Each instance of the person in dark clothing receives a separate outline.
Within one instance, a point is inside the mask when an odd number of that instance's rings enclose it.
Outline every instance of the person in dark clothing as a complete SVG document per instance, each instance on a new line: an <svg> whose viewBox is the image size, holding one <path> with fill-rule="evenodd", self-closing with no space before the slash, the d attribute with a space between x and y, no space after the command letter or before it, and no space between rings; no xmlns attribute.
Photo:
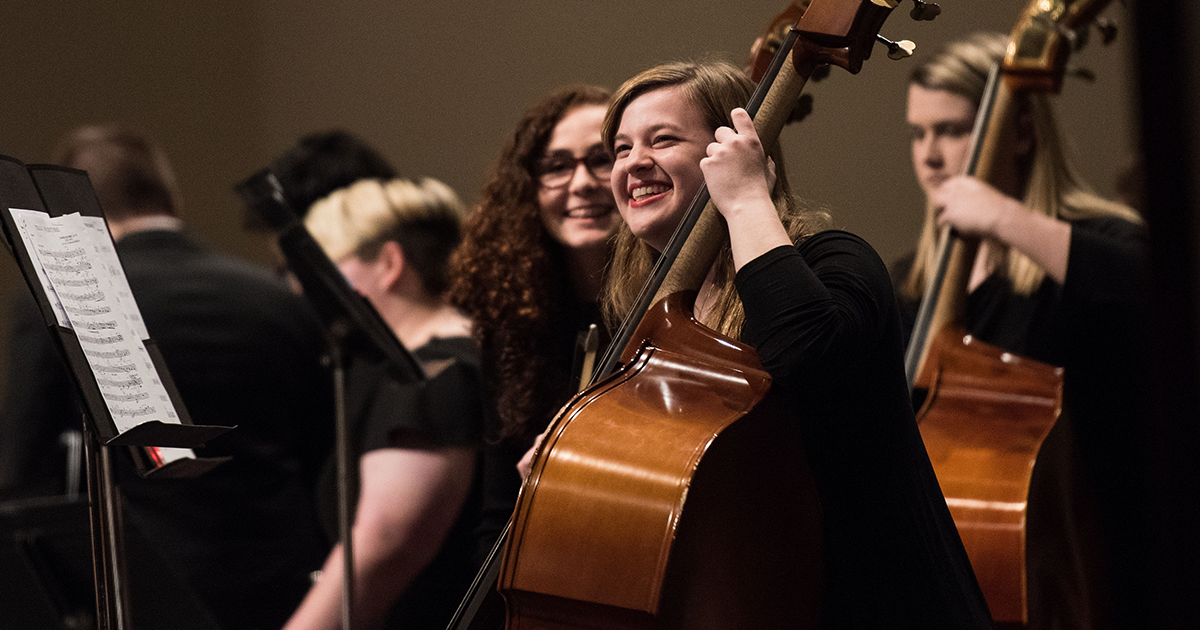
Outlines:
<svg viewBox="0 0 1200 630"><path fill-rule="evenodd" d="M303 595L328 546L320 531L311 489L332 437L332 391L328 374L321 364L323 345L319 324L302 301L262 268L209 250L182 231L175 181L164 153L146 136L122 127L84 127L69 134L58 150L58 163L87 170L106 216L121 262L150 336L155 339L194 423L237 427L194 450L198 456L232 458L200 477L189 479L140 478L126 450L116 448L116 479L131 525L139 529L163 559L181 575L225 629L278 628ZM17 329L28 336L20 341L38 366L59 365L29 372L13 364L3 425L35 426L43 441L3 442L35 460L53 446L46 442L64 428L77 426L80 415L47 408L38 401L70 401L74 394L48 332L31 324Z"/></svg>
<svg viewBox="0 0 1200 630"><path fill-rule="evenodd" d="M452 259L452 299L473 321L475 337L481 341L489 404L488 444L485 450L484 504L479 537L479 556L487 556L510 517L522 482L515 465L578 387L577 338L593 324L601 325L597 301L611 247L610 238L619 220L608 184L611 159L601 143L600 128L609 92L596 86L572 86L548 95L525 112L485 188L482 202L466 223L463 243Z"/></svg>
<svg viewBox="0 0 1200 630"><path fill-rule="evenodd" d="M313 204L337 190L347 187L363 179L391 179L397 176L395 169L378 151L356 136L346 131L337 129L307 134L298 139L296 144L280 155L271 164L270 170L276 176L288 205L304 218ZM246 228L255 231L267 231L267 226L251 204L245 209L244 224Z"/></svg>
<svg viewBox="0 0 1200 630"><path fill-rule="evenodd" d="M1140 549L1129 515L1138 498L1139 463L1126 452L1138 452L1142 356L1139 348L1144 319L1139 291L1145 261L1146 233L1142 220L1130 207L1097 196L1082 183L1067 163L1049 99L1045 94L1018 94L1016 157L1000 166L1014 174L1023 198L1017 199L963 173L972 129L990 66L1003 60L1009 38L1000 34L979 33L949 45L914 68L907 96L914 169L928 201L917 250L892 265L907 338L933 265L938 229L948 224L963 236L981 241L968 286L965 326L974 337L1010 352L1064 368L1063 413L1044 443L1035 468L1028 508L1027 583L1029 628L1099 628L1136 626L1137 611L1123 610L1119 594L1133 587L1123 582Z"/></svg>
<svg viewBox="0 0 1200 630"><path fill-rule="evenodd" d="M429 377L428 382L399 384L399 393L384 407L375 405L351 421L358 455L357 505L352 533L355 573L354 626L361 627L444 629L476 571L474 536L479 511L479 456L483 423L478 345L470 337L470 322L446 300L446 260L459 241L462 206L454 192L437 180L367 179L337 191L315 203L305 219L308 230L357 291L366 297L404 346L411 349ZM339 544L327 559L321 577L284 628L293 630L339 628L344 549Z"/></svg>
<svg viewBox="0 0 1200 630"><path fill-rule="evenodd" d="M738 68L724 62L664 64L627 81L615 94L605 122L604 139L615 155L611 186L623 218L607 286L606 312L618 316L627 310L658 251L662 251L699 186L706 181L714 203L728 224L729 242L696 296L694 314L705 325L753 345L772 380L772 391L794 410L821 504L824 536L823 626L830 628L991 628L991 619L918 433L905 384L898 316L886 268L864 240L841 231L818 231L820 218L800 211L782 175L764 153L748 114L742 108L753 87Z"/></svg>
<svg viewBox="0 0 1200 630"><path fill-rule="evenodd" d="M0 421L0 501L66 494L71 488L78 489L82 483L81 475L70 472L80 455L72 452L64 441L71 435L79 436L82 415L72 394L62 359L53 344L34 299L23 284L13 291L8 300L10 328L5 347L6 377L3 402L4 413ZM56 383L54 388L30 387L36 383Z"/></svg>
<svg viewBox="0 0 1200 630"><path fill-rule="evenodd" d="M396 171L382 155L363 140L347 131L334 129L305 135L271 163L268 171L276 177L287 205L302 218L306 216L313 204L334 192L364 179L388 180L396 177ZM252 183L264 173L260 171L233 187L244 203L243 226L249 233L269 237L265 245L272 253L277 271L299 292L299 287L286 268L286 262L267 218L275 206L273 200L261 197L260 187Z"/></svg>

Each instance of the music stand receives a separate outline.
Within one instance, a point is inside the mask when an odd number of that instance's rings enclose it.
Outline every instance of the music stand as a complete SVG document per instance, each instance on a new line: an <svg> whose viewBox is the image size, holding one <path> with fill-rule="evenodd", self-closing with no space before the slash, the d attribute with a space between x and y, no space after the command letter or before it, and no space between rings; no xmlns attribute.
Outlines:
<svg viewBox="0 0 1200 630"><path fill-rule="evenodd" d="M83 402L83 418L98 626L124 628L129 626L129 606L120 503L112 477L108 445L131 445L139 475L176 478L200 475L228 458L196 458L189 448L228 431L230 427L193 425L155 344L146 332L104 220L98 199L84 171L54 166L28 166L13 158L0 155L0 222L6 243L36 301L44 322L68 368L68 374Z"/></svg>

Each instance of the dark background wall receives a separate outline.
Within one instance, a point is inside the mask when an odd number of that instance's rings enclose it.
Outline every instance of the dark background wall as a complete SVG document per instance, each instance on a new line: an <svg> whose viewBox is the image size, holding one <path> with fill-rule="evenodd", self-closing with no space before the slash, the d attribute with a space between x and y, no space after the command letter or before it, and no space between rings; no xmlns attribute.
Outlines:
<svg viewBox="0 0 1200 630"><path fill-rule="evenodd" d="M1196 457L1200 441L1200 359L1200 193L1200 115L1200 45L1194 36L1200 26L1200 7L1192 0L1157 0L1138 3L1145 8L1137 14L1137 50L1143 151L1146 155L1146 213L1151 239L1147 302L1150 315L1145 344L1151 375L1144 421L1138 433L1146 435L1142 478L1132 480L1143 490L1142 506L1131 509L1135 526L1151 544L1135 548L1144 551L1142 563L1125 582L1140 585L1124 598L1139 617L1127 627L1191 628L1200 613L1195 593L1200 592L1200 546L1195 545L1195 534L1200 528L1200 470Z"/></svg>
<svg viewBox="0 0 1200 630"><path fill-rule="evenodd" d="M542 94L563 84L586 81L614 87L636 72L661 61L717 55L742 63L752 41L784 6L778 1L516 0L506 3L365 0L358 2L257 0L237 3L72 2L48 1L8 5L0 25L0 151L28 162L45 161L58 135L78 124L114 121L140 126L160 140L174 160L185 196L185 219L194 232L217 247L251 259L267 260L264 244L240 232L240 208L230 185L267 163L303 133L336 127L348 129L375 144L404 174L437 176L474 202L486 172L523 109ZM890 261L914 241L923 200L912 177L904 115L905 83L912 63L889 61L881 46L857 77L836 69L828 80L810 85L816 111L805 123L783 131L789 176L799 193L831 208L836 225L863 235ZM1075 58L1098 75L1095 84L1069 79L1060 106L1080 171L1103 193L1112 194L1114 177L1132 158L1135 142L1130 31L1107 49L1095 43ZM944 14L934 22L912 23L903 2L882 30L889 38L915 40L919 54L977 29L1009 31L1026 0L943 1ZM0 255L0 290L22 290L11 258ZM1106 15L1125 23L1125 7L1111 6Z"/></svg>

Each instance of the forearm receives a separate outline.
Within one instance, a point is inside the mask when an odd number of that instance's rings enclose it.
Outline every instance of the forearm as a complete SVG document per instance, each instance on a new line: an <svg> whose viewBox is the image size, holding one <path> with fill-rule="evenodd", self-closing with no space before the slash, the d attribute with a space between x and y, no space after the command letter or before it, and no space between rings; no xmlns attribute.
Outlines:
<svg viewBox="0 0 1200 630"><path fill-rule="evenodd" d="M1064 221L1033 212L1015 200L1009 200L1013 207L1004 212L996 223L993 236L997 240L1025 255L1044 270L1048 276L1060 285L1065 281L1069 257L1071 237L1071 225Z"/></svg>
<svg viewBox="0 0 1200 630"><path fill-rule="evenodd" d="M1025 255L1046 271L1047 275L1060 284L1065 280L1071 239L1071 227L1069 223L1034 212L1019 201L972 177L962 176L949 179L929 199L938 212L938 225L950 224L963 235L992 239Z"/></svg>
<svg viewBox="0 0 1200 630"><path fill-rule="evenodd" d="M322 569L320 577L307 594L299 607L285 625L283 630L304 630L327 629L334 630L340 626L340 608L343 573L343 557L342 548L339 544L329 555Z"/></svg>
<svg viewBox="0 0 1200 630"><path fill-rule="evenodd" d="M410 562L400 556L376 552L359 535L355 541L355 571L353 621L354 627L366 629L376 627L381 623L390 607L416 575L418 563ZM331 553L323 566L320 579L315 583L283 630L336 630L340 628L343 581L343 549L339 544ZM427 564L426 558L419 566Z"/></svg>
<svg viewBox="0 0 1200 630"><path fill-rule="evenodd" d="M390 608L422 571L437 556L467 496L474 470L472 449L456 448L425 450L387 448L369 452L360 460L360 495L352 534L355 564L354 627L372 628L382 621ZM339 628L344 553L339 545L327 559L321 578L310 591L284 630L321 630Z"/></svg>
<svg viewBox="0 0 1200 630"><path fill-rule="evenodd" d="M791 245L792 243L778 216L774 205L769 198L750 201L742 207L732 208L724 213L728 226L730 237L731 249L735 270L740 270L744 265L771 250L782 245Z"/></svg>

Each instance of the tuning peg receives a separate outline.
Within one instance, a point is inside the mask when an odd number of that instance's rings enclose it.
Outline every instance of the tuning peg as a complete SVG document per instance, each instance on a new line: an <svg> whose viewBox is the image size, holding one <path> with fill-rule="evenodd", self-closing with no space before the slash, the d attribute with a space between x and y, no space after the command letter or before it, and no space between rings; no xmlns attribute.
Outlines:
<svg viewBox="0 0 1200 630"><path fill-rule="evenodd" d="M1098 18L1094 24L1101 35L1103 45L1110 45L1116 38L1118 34L1118 29L1117 24L1113 20L1106 18Z"/></svg>
<svg viewBox="0 0 1200 630"><path fill-rule="evenodd" d="M1079 51L1085 48L1090 41L1090 29L1086 26L1076 29L1072 29L1060 26L1058 29L1070 45L1071 49L1075 51Z"/></svg>
<svg viewBox="0 0 1200 630"><path fill-rule="evenodd" d="M802 94L794 106L786 123L795 123L801 121L813 112L813 98L811 94Z"/></svg>
<svg viewBox="0 0 1200 630"><path fill-rule="evenodd" d="M1095 83L1097 78L1095 72L1088 68L1080 66L1069 66L1065 69L1065 75L1081 79L1089 83Z"/></svg>
<svg viewBox="0 0 1200 630"><path fill-rule="evenodd" d="M911 56L916 47L914 43L908 40L902 40L894 42L882 36L877 34L876 39L888 47L888 55L890 59L897 60L903 59Z"/></svg>
<svg viewBox="0 0 1200 630"><path fill-rule="evenodd" d="M914 6L910 13L910 17L917 21L931 21L937 17L941 12L940 5L930 2L926 2L922 0L914 0Z"/></svg>
<svg viewBox="0 0 1200 630"><path fill-rule="evenodd" d="M810 76L810 80L816 82L822 81L830 76L831 72L831 65L827 64L819 64L814 69Z"/></svg>
<svg viewBox="0 0 1200 630"><path fill-rule="evenodd" d="M1061 25L1056 25L1056 29L1069 43L1072 49L1077 51L1083 49L1089 43L1091 34L1090 25L1085 25L1073 30ZM1099 18L1094 25L1101 37L1103 45L1109 45L1117 37L1117 26L1113 21L1103 18Z"/></svg>

